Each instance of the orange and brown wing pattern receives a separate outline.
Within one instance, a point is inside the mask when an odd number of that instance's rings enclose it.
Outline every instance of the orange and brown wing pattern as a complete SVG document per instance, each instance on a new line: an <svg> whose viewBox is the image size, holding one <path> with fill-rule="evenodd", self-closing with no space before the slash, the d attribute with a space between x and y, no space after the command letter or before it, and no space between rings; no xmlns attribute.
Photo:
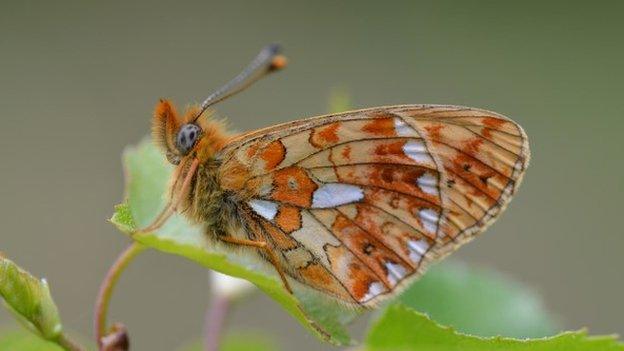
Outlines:
<svg viewBox="0 0 624 351"><path fill-rule="evenodd" d="M221 187L236 194L239 201L242 223L252 236L262 238L280 253L283 270L304 284L325 292L349 303L370 305L398 290L409 278L417 276L428 262L446 254L484 229L505 207L521 179L529 158L527 138L522 129L510 119L488 111L452 106L406 105L367 109L297 121L247 134L227 144L221 154Z"/></svg>
<svg viewBox="0 0 624 351"><path fill-rule="evenodd" d="M413 127L421 131L423 137L428 140L429 148L438 160L445 179L441 185L446 223L442 224L444 233L451 240L458 242L468 239L481 231L505 208L520 182L529 161L530 156L527 136L521 127L504 116L491 112L472 108L441 106L426 106L419 109L405 108L397 108L394 112L402 117Z"/></svg>

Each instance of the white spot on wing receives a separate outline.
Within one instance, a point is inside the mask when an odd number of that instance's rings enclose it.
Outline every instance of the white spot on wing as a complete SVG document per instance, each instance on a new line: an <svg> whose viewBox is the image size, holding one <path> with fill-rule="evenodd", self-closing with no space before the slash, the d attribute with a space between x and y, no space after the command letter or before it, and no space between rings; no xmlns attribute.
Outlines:
<svg viewBox="0 0 624 351"><path fill-rule="evenodd" d="M422 257L422 256L417 253L413 251L410 251L410 253L409 258L415 263L419 263Z"/></svg>
<svg viewBox="0 0 624 351"><path fill-rule="evenodd" d="M402 149L406 156L412 159L419 164L428 164L433 162L433 161L426 148L423 141L417 140L410 140L404 144Z"/></svg>
<svg viewBox="0 0 624 351"><path fill-rule="evenodd" d="M365 302L381 294L385 291L383 284L379 282L374 282L369 285L369 287L368 291L360 300L360 302Z"/></svg>
<svg viewBox="0 0 624 351"><path fill-rule="evenodd" d="M407 272L403 266L399 264L395 264L388 262L385 265L389 273L387 278L390 283L390 285L395 286L407 273Z"/></svg>
<svg viewBox="0 0 624 351"><path fill-rule="evenodd" d="M417 241L413 240L409 240L408 243L408 247L410 251L410 258L413 262L417 263L421 261L422 256L426 253L429 247L429 245L427 241L423 239Z"/></svg>
<svg viewBox="0 0 624 351"><path fill-rule="evenodd" d="M427 251L429 247L428 243L425 239L421 239L417 241L413 240L409 240L408 243L409 248L414 251L420 254L420 255L424 255Z"/></svg>
<svg viewBox="0 0 624 351"><path fill-rule="evenodd" d="M431 209L421 209L419 212L419 216L425 230L431 233L436 233L437 229L438 221L439 217L437 212Z"/></svg>
<svg viewBox="0 0 624 351"><path fill-rule="evenodd" d="M438 182L437 178L428 172L426 172L417 179L417 184L422 191L435 196L439 196L438 189Z"/></svg>
<svg viewBox="0 0 624 351"><path fill-rule="evenodd" d="M415 130L408 125L403 119L396 117L394 120L395 131L398 136L418 136L418 135Z"/></svg>
<svg viewBox="0 0 624 351"><path fill-rule="evenodd" d="M270 201L256 199L252 199L247 202L253 210L255 212L259 215L268 220L273 220L278 212L278 204L274 202Z"/></svg>
<svg viewBox="0 0 624 351"><path fill-rule="evenodd" d="M324 184L316 190L313 194L312 208L330 208L362 200L364 196L363 191L360 187L354 185L337 183Z"/></svg>

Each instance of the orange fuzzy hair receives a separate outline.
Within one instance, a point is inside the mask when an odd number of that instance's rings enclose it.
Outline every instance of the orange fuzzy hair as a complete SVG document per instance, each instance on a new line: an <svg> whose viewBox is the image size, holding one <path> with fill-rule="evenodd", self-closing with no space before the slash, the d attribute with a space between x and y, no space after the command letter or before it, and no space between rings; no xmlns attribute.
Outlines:
<svg viewBox="0 0 624 351"><path fill-rule="evenodd" d="M152 138L156 145L166 152L171 153L177 152L175 145L175 138L179 129L181 124L177 113L174 106L168 101L164 99L160 99L157 105L156 105L152 121Z"/></svg>
<svg viewBox="0 0 624 351"><path fill-rule="evenodd" d="M156 106L152 122L152 137L157 146L162 149L169 161L175 164L179 162L180 158L184 157L176 147L176 137L181 126L188 123L196 123L202 130L200 139L196 143L191 153L188 154L200 159L200 161L205 161L213 158L216 152L222 149L231 136L226 130L224 121L212 119L210 112L205 116L194 121L200 109L196 106L192 106L188 108L183 116L179 116L173 104L167 100L161 99Z"/></svg>

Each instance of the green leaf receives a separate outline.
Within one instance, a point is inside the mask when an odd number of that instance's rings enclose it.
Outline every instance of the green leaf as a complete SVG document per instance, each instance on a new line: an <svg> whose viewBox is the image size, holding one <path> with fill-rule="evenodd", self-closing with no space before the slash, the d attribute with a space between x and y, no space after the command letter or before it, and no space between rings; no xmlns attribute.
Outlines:
<svg viewBox="0 0 624 351"><path fill-rule="evenodd" d="M23 331L12 331L8 332L2 332L0 335L0 350L13 351L62 351L63 349L59 346L51 342L44 340L37 336Z"/></svg>
<svg viewBox="0 0 624 351"><path fill-rule="evenodd" d="M372 327L366 339L366 350L373 351L381 351L385 350L400 351L512 351L624 351L624 344L618 342L614 336L587 336L586 331L567 332L548 338L524 340L500 337L488 338L477 337L459 333L451 328L441 326L424 315L400 304L396 304L388 308L383 315Z"/></svg>
<svg viewBox="0 0 624 351"><path fill-rule="evenodd" d="M258 333L244 331L246 332L238 332L228 333L223 340L219 350L224 351L275 351L280 350L275 341L265 335ZM201 351L204 349L201 341L199 341L179 349L177 351Z"/></svg>
<svg viewBox="0 0 624 351"><path fill-rule="evenodd" d="M58 310L51 296L47 282L43 279L38 279L19 267L9 259L0 256L0 294L3 298L7 307L16 317L21 322L27 327L47 340L57 340L61 335L62 331L62 327Z"/></svg>
<svg viewBox="0 0 624 351"><path fill-rule="evenodd" d="M462 332L483 336L491 336L502 335L512 337L541 337L554 334L558 330L556 322L548 314L539 297L528 288L502 275L490 270L467 267L461 263L454 261L447 261L431 268L429 272L404 292L399 299L403 304L430 315L432 319L440 323L456 328Z"/></svg>
<svg viewBox="0 0 624 351"><path fill-rule="evenodd" d="M234 253L221 251L211 245L205 234L196 226L191 226L182 216L175 215L157 232L137 235L133 238L146 246L165 252L185 257L213 270L250 281L275 300L305 327L324 340L338 345L351 344L351 339L346 330L345 324L353 319L356 314L354 310L349 310L319 294L308 289L295 289L296 299L285 290L281 281L272 268L258 263L257 259ZM111 220L122 232L130 234L138 228L147 227L165 205L164 192L173 169L165 160L162 154L147 139L135 147L128 148L124 155L127 182L125 203L116 207L116 211Z"/></svg>
<svg viewBox="0 0 624 351"><path fill-rule="evenodd" d="M228 333L224 339L220 350L225 351L275 351L279 349L274 341L267 337L260 334L251 333L245 332L247 333Z"/></svg>

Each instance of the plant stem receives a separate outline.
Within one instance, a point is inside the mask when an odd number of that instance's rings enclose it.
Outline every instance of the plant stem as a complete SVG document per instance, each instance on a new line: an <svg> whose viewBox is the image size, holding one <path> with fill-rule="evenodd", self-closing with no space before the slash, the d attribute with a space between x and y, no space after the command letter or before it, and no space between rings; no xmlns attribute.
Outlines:
<svg viewBox="0 0 624 351"><path fill-rule="evenodd" d="M231 302L230 298L226 295L217 293L212 296L210 305L206 313L205 319L204 348L205 351L215 351L219 350L225 322Z"/></svg>
<svg viewBox="0 0 624 351"><path fill-rule="evenodd" d="M113 290L121 274L130 262L141 252L146 249L144 246L137 242L133 242L130 246L125 249L118 257L114 263L110 268L100 286L95 306L94 319L94 332L98 348L101 348L101 341L106 332L106 321L108 309Z"/></svg>
<svg viewBox="0 0 624 351"><path fill-rule="evenodd" d="M64 334L61 334L57 340L56 341L57 344L61 346L64 350L71 351L84 351L85 349L70 339Z"/></svg>

